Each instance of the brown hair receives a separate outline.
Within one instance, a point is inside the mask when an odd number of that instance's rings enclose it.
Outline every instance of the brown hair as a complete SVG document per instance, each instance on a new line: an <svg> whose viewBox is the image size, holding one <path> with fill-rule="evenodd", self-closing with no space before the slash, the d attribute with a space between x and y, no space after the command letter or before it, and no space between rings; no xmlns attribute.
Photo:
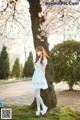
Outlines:
<svg viewBox="0 0 80 120"><path fill-rule="evenodd" d="M43 64L42 62L44 58L44 57L49 58L49 57L46 51L42 46L38 46L36 49L36 52L41 51L42 51L42 55L40 63ZM41 56L36 55L36 61L34 62L37 62L40 57Z"/></svg>

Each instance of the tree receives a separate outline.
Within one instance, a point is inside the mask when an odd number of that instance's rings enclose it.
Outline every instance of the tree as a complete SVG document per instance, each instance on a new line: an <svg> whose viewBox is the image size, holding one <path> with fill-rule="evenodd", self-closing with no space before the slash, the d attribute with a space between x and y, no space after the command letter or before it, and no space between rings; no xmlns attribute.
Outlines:
<svg viewBox="0 0 80 120"><path fill-rule="evenodd" d="M12 73L16 74L16 77L20 77L20 67L19 58L16 58L15 62L12 69Z"/></svg>
<svg viewBox="0 0 80 120"><path fill-rule="evenodd" d="M20 67L20 75L22 78L23 74L23 64L21 64Z"/></svg>
<svg viewBox="0 0 80 120"><path fill-rule="evenodd" d="M45 20L46 21L42 24L41 25L42 32L43 31L47 34L45 35L49 34L47 35L53 35L53 39L56 34L57 37L57 34L60 41L60 38L64 40L69 39L79 39L80 35L79 36L80 28L80 16L79 11L80 13L79 9L80 9L79 3L78 1L74 2L73 1L73 0L48 0L49 1L45 0L41 0L43 1L41 3L43 7L45 3L45 7L44 9L40 14L40 16L44 16ZM63 5L56 5L56 3L60 3L61 1ZM51 4L51 1L54 4L55 2L55 5L51 5L49 5L49 3ZM73 3L76 5L70 5L70 3L73 4ZM69 5L65 5L66 2Z"/></svg>
<svg viewBox="0 0 80 120"><path fill-rule="evenodd" d="M6 46L3 46L0 57L0 79L4 79L8 78L10 70L9 61L8 52L7 54L6 48L7 50Z"/></svg>
<svg viewBox="0 0 80 120"><path fill-rule="evenodd" d="M55 46L51 49L51 59L53 66L55 74L54 78L54 82L58 83L58 82L62 81L66 81L67 82L69 86L69 90L73 90L73 85L79 82L80 82L80 72L79 74L80 70L80 42L72 40L68 40L70 41L66 41Z"/></svg>
<svg viewBox="0 0 80 120"><path fill-rule="evenodd" d="M44 47L48 54L50 54L48 46L49 45L47 39L47 37L41 34L42 31L40 29L40 24L41 24L45 21L44 17L41 17L40 19L39 14L42 10L40 2L40 0L28 0L30 7L31 20L32 26L32 30L34 42L34 46L35 48L40 45ZM48 65L46 69L46 77L48 84L49 88L48 89L43 91L42 89L41 94L41 95L45 103L48 107L50 109L56 106L57 102L56 95L54 90L53 81L52 75L53 75L51 70L50 67L50 62L48 58ZM33 109L36 105L36 102L34 101L36 101L35 98L31 106Z"/></svg>
<svg viewBox="0 0 80 120"><path fill-rule="evenodd" d="M34 67L33 60L33 56L32 52L29 52L29 55L27 61L25 63L23 72L24 76L31 77L33 75Z"/></svg>
<svg viewBox="0 0 80 120"><path fill-rule="evenodd" d="M70 2L74 0L55 0L40 0L40 4L42 8L43 9L39 11L39 15L41 18L37 19L40 21L42 20L42 17L41 16L44 16L45 20L40 26L40 28L38 30L42 29L43 34L46 33L48 35L54 35L51 37L55 38L55 36L58 36L59 41L60 39L60 38L64 40L69 39L79 39L80 37L80 13L80 5L65 5L64 6L64 2ZM29 25L30 17L28 17L28 9L27 0L26 1L10 0L2 0L0 1L4 1L2 5L1 3L0 13L0 17L2 20L0 22L0 35L2 42L4 39L6 44L6 42L10 43L10 41L12 45L10 49L13 47L13 41L21 48L20 46L23 46L29 39L31 35L30 33L31 29L28 29L31 27L26 27ZM46 2L62 2L63 4L63 5L54 5L54 7L51 5L47 5ZM21 37L22 42L23 43L19 44L20 42L17 41L16 34L20 35L18 36L19 40ZM9 40L5 40L5 36L6 34L6 38ZM27 45L24 45L25 49L26 48ZM36 5L36 11L38 7ZM23 33L23 30L25 34L20 34ZM34 6L34 4L36 0L35 0L33 4ZM19 30L17 32L16 28L17 29ZM25 54L26 54L26 50L25 50ZM19 7L20 9L17 8ZM34 19L36 18L35 16ZM35 24L37 25L36 22ZM35 14L34 12L33 14ZM14 29L15 27L16 29ZM7 31L7 35L6 33ZM38 37L40 37L39 35ZM23 36L23 40L22 38ZM25 40L24 38L25 36ZM15 34L12 34L13 33Z"/></svg>

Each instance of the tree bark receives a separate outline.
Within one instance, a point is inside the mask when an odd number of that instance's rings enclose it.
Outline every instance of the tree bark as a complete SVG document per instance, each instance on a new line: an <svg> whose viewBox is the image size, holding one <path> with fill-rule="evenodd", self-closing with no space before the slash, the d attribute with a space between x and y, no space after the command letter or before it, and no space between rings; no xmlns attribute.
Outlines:
<svg viewBox="0 0 80 120"><path fill-rule="evenodd" d="M69 87L69 91L73 91L73 89L70 85Z"/></svg>
<svg viewBox="0 0 80 120"><path fill-rule="evenodd" d="M73 84L68 84L69 86L69 91L73 91Z"/></svg>
<svg viewBox="0 0 80 120"><path fill-rule="evenodd" d="M68 82L67 82L69 86L69 91L73 91L74 80L72 81L73 80L68 80Z"/></svg>
<svg viewBox="0 0 80 120"><path fill-rule="evenodd" d="M34 45L35 48L40 45L43 46L48 54L49 56L50 54L49 49L48 44L49 46L47 39L47 37L43 36L40 37L45 41L41 41L41 39L37 38L37 35L40 35L41 31L38 31L39 27L40 29L40 24L41 24L45 21L44 17L42 17L40 18L38 14L38 13L42 11L41 7L40 0L28 0L30 6L30 10L29 8L31 17L32 31L33 35ZM48 89L44 90L41 90L41 95L44 101L44 102L48 107L50 109L54 107L56 107L57 101L56 95L54 89L54 87L52 83L53 83L53 74L50 67L51 67L50 64L50 59L48 59L48 65L46 69L46 76L45 74L48 84ZM35 108L36 106L36 100L34 99L33 103L31 105L32 108Z"/></svg>

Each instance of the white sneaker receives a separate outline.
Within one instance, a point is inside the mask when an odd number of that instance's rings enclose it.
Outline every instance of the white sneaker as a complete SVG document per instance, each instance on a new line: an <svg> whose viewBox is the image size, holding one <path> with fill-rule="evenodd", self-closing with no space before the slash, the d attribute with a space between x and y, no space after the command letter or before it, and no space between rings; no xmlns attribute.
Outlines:
<svg viewBox="0 0 80 120"><path fill-rule="evenodd" d="M36 116L39 116L40 115L40 111L36 111Z"/></svg>
<svg viewBox="0 0 80 120"><path fill-rule="evenodd" d="M46 105L41 112L43 116L45 114L46 114L48 107Z"/></svg>

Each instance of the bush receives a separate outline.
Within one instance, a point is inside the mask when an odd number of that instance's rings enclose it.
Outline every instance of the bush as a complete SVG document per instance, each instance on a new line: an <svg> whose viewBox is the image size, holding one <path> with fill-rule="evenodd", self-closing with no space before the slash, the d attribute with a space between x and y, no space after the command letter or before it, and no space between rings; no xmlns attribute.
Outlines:
<svg viewBox="0 0 80 120"><path fill-rule="evenodd" d="M60 44L54 46L54 48L52 48L51 53L51 60L53 64L54 74L54 82L57 82L55 83L62 81L66 81L68 83L70 91L71 90L73 89L73 85L78 83L79 81L80 83L80 42L72 40L68 40L70 41L66 41Z"/></svg>

